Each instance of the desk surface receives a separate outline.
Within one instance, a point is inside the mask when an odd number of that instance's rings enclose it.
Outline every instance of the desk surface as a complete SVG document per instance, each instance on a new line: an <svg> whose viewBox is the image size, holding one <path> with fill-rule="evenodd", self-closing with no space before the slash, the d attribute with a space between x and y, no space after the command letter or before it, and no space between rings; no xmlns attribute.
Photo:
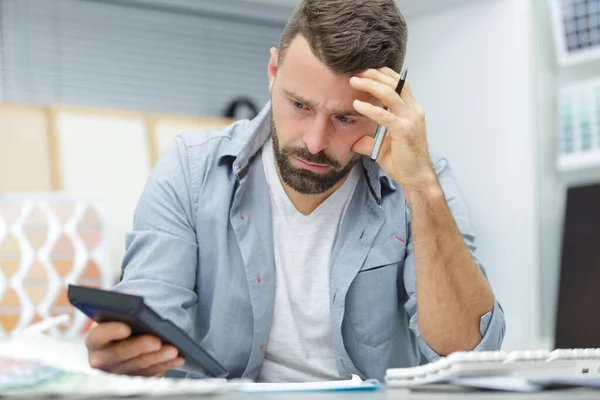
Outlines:
<svg viewBox="0 0 600 400"><path fill-rule="evenodd" d="M491 400L499 399L504 400L538 400L571 399L581 400L594 399L600 399L600 390L578 389L572 389L556 390L530 394L498 392L473 392L469 393L461 392L436 392L430 391L416 392L395 390L382 390L374 392L353 392L309 393L281 393L275 394L253 393L232 393L216 396L170 396L161 398L172 400L193 400L198 399L231 400L282 400L286 399L299 400L388 400L420 399ZM77 400L82 398L74 397L56 397L53 399L66 400ZM162 397L135 397L141 400L156 400ZM21 396L20 400L25 400Z"/></svg>
<svg viewBox="0 0 600 400"><path fill-rule="evenodd" d="M548 391L539 393L521 394L498 392L458 392L452 393L447 391L443 392L426 391L418 392L413 392L406 390L382 390L374 392L346 392L324 393L314 393L309 395L306 393L301 393L259 394L232 393L228 395L218 397L219 400L250 400L269 399L273 400L292 399L321 400L340 400L344 399L367 400L392 400L415 399L457 399L477 400L481 399L490 400L496 399L511 400L535 400L558 399L600 399L600 390L574 389Z"/></svg>

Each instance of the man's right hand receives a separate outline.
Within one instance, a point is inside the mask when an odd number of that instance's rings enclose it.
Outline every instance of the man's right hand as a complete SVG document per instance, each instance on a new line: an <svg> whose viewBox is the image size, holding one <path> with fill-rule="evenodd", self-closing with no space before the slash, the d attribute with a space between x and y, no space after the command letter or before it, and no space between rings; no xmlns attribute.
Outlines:
<svg viewBox="0 0 600 400"><path fill-rule="evenodd" d="M160 339L151 335L143 335L131 337L131 329L127 324L116 322L106 322L95 325L88 333L85 340L85 344L88 350L90 367L117 374L144 376L162 376L167 370L177 368L184 364L184 359L178 356L178 350L173 345L163 345Z"/></svg>

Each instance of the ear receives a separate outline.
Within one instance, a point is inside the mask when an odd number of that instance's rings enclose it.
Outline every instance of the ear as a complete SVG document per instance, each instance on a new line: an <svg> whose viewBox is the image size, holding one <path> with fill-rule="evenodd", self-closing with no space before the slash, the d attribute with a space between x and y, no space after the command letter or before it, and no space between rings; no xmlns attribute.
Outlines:
<svg viewBox="0 0 600 400"><path fill-rule="evenodd" d="M274 84L278 69L278 56L279 58L278 50L275 48L271 48L270 51L270 59L268 65L269 88L269 91L272 92L272 89Z"/></svg>

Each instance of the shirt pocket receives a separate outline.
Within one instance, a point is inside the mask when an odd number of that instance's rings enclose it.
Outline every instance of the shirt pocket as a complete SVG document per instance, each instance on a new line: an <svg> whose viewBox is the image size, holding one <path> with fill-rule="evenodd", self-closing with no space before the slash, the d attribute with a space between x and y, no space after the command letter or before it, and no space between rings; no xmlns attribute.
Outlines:
<svg viewBox="0 0 600 400"><path fill-rule="evenodd" d="M405 243L395 236L371 249L366 259L350 287L346 300L346 314L359 342L374 347L386 342L397 334L400 327L400 309L398 287L399 268L403 265L406 251Z"/></svg>

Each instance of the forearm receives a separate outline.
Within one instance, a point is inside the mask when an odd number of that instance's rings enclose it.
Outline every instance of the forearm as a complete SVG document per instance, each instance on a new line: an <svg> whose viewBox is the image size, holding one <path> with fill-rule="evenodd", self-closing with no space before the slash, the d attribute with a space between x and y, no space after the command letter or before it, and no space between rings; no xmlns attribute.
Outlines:
<svg viewBox="0 0 600 400"><path fill-rule="evenodd" d="M491 288L466 246L448 206L442 190L436 178L432 177L427 183L406 192L407 200L411 215L411 226L416 268L418 324L421 335L431 348L439 354L444 355L461 350L473 350L482 339L479 328L481 316L493 309L494 301Z"/></svg>

